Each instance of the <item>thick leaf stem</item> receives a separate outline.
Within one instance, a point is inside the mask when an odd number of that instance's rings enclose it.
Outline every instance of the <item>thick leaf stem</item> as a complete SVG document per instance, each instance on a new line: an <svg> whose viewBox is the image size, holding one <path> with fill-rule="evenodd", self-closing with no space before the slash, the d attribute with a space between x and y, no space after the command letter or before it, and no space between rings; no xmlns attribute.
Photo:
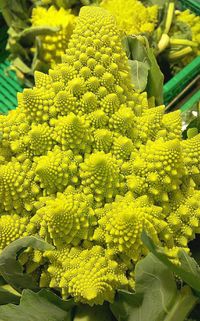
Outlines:
<svg viewBox="0 0 200 321"><path fill-rule="evenodd" d="M174 2L170 2L168 8L166 20L165 25L164 33L168 34L171 27L171 26L173 19L174 11L175 7L175 3Z"/></svg>
<svg viewBox="0 0 200 321"><path fill-rule="evenodd" d="M187 55L193 51L191 47L189 46L185 47L185 48L178 51L173 51L169 52L168 59L171 61L176 60L182 58Z"/></svg>
<svg viewBox="0 0 200 321"><path fill-rule="evenodd" d="M188 316L190 312L198 302L198 298L194 296L189 286L185 286L181 291L177 298L176 302L175 303L163 321L184 321L187 316Z"/></svg>
<svg viewBox="0 0 200 321"><path fill-rule="evenodd" d="M187 39L170 38L170 45L183 45L194 47L198 47L198 43Z"/></svg>
<svg viewBox="0 0 200 321"><path fill-rule="evenodd" d="M2 0L0 3L0 8L3 14L4 18L5 21L8 26L10 26L12 22L13 18L12 20L12 16L9 11L7 2L6 0Z"/></svg>
<svg viewBox="0 0 200 321"><path fill-rule="evenodd" d="M160 53L164 51L169 45L170 44L170 40L169 36L165 33L163 33L160 40L158 44L158 53Z"/></svg>

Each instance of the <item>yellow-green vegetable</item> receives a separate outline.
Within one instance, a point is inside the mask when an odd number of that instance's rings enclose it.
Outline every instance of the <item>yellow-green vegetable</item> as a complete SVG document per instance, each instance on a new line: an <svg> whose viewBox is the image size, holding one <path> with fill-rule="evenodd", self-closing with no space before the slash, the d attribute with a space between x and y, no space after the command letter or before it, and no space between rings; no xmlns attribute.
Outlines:
<svg viewBox="0 0 200 321"><path fill-rule="evenodd" d="M140 1L136 0L130 0L126 1L118 0L103 0L99 5L104 8L110 12L114 15L117 21L120 30L124 32L129 35L133 34L148 33L152 33L155 28L157 21L158 10L158 6L153 6L145 7Z"/></svg>
<svg viewBox="0 0 200 321"><path fill-rule="evenodd" d="M175 72L179 71L193 60L197 56L200 54L200 35L199 37L200 29L200 17L191 12L188 8L187 10L181 12L177 10L176 13L174 26L171 31L171 35L170 42L171 48L168 54L168 57L172 65L172 71ZM187 29L187 30L180 32L180 30L176 30L179 23L181 27L183 24Z"/></svg>
<svg viewBox="0 0 200 321"><path fill-rule="evenodd" d="M192 41L198 45L198 49L194 49L196 54L199 55L200 53L200 17L196 15L188 10L186 10L182 12L179 11L177 15L177 21L184 22L189 25L190 29L191 27L192 37Z"/></svg>
<svg viewBox="0 0 200 321"><path fill-rule="evenodd" d="M43 252L29 249L19 255L19 262L26 267L27 273L39 276L40 287L52 287L61 293L65 299L72 295L76 301L92 305L114 300L116 289L134 289L134 266L141 257L148 253L141 240L141 233L144 228L157 245L163 245L167 254L175 261L179 247L189 251L188 244L200 230L200 193L198 189L200 180L200 134L183 142L181 136L181 119L179 111L164 115L164 106L152 106L153 98L149 104L146 93L139 94L133 89L127 57L121 46L121 40L114 17L101 7L83 7L81 11L77 24L62 62L49 71L49 76L40 72L35 73L35 87L28 89L18 96L18 108L7 115L0 117L0 131L2 135L0 143L1 162L0 169L0 248L2 249L12 241L25 235L38 235L54 246L53 250Z"/></svg>
<svg viewBox="0 0 200 321"><path fill-rule="evenodd" d="M2 215L0 218L0 251L12 242L19 238L27 235L26 228L27 223L28 225L28 218L23 217L25 218L19 216L15 214L11 215Z"/></svg>
<svg viewBox="0 0 200 321"><path fill-rule="evenodd" d="M167 14L165 25L164 33L167 34L169 33L170 29L173 19L174 12L175 6L174 0L173 2L169 2L169 4Z"/></svg>
<svg viewBox="0 0 200 321"><path fill-rule="evenodd" d="M37 7L33 8L32 13L31 22L33 27L39 27L41 28L47 26L54 27L58 27L58 31L56 33L47 35L38 35L41 45L40 58L51 67L60 62L61 61L61 57L65 52L67 48L69 40L73 31L76 21L76 17L68 10L62 9L64 8L56 9L53 5L48 9L41 7ZM32 48L33 52L35 51L35 48Z"/></svg>

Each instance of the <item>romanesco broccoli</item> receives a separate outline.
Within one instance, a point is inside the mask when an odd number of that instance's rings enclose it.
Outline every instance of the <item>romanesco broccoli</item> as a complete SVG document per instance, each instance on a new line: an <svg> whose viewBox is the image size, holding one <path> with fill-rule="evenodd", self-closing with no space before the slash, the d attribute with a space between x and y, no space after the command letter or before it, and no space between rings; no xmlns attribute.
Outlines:
<svg viewBox="0 0 200 321"><path fill-rule="evenodd" d="M142 1L134 0L122 1L124 0L102 0L100 6L111 12L116 18L120 30L130 35L133 34L149 33L149 34L153 32L156 26L157 21L158 17L158 7L157 5L145 7L142 3Z"/></svg>
<svg viewBox="0 0 200 321"><path fill-rule="evenodd" d="M50 66L52 66L61 61L61 56L65 53L67 46L75 25L76 17L68 10L61 8L59 10L52 6L48 9L38 6L34 8L33 7L31 21L33 27L39 27L41 28L47 26L54 27L58 27L58 32L53 34L43 35L41 34L39 37L41 44L40 58L46 63ZM34 46L31 51L35 52L36 48Z"/></svg>
<svg viewBox="0 0 200 321"><path fill-rule="evenodd" d="M54 250L43 252L29 249L18 257L21 264L26 266L29 273L39 276L40 286L56 288L64 297L73 296L76 301L91 304L102 304L104 300L113 301L116 289L120 288L129 289L134 287L134 264L148 252L140 240L141 233L144 228L158 246L161 243L170 257L176 257L179 247L189 251L187 244L200 230L200 193L198 189L200 180L200 134L186 141L181 140L181 120L179 111L164 115L164 106L150 107L146 93L139 94L134 90L131 80L127 57L121 46L121 40L114 17L104 9L97 7L83 7L81 11L77 24L62 62L49 71L49 76L39 72L35 73L35 87L20 94L18 108L7 115L0 117L0 130L1 134L0 149L0 248L2 249L15 239L28 235L38 235L54 246Z"/></svg>

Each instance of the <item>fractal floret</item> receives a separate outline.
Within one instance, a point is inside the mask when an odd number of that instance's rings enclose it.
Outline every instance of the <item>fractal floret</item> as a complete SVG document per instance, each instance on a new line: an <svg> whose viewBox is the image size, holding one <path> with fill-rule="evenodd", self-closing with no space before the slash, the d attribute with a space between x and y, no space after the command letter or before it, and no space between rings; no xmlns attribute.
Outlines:
<svg viewBox="0 0 200 321"><path fill-rule="evenodd" d="M19 238L27 235L26 228L26 226L28 222L28 218L24 217L21 217L15 214L11 215L2 215L0 218L0 250L7 246L8 245L13 241Z"/></svg>
<svg viewBox="0 0 200 321"><path fill-rule="evenodd" d="M127 56L121 47L121 36L114 17L104 9L99 7L83 7L62 62L51 69L48 75L39 72L35 72L35 87L26 90L18 97L19 101L18 108L7 115L0 117L0 208L1 212L0 225L0 250L16 239L26 236L38 236L53 246L53 250L43 251L29 249L19 255L19 262L27 268L30 273L39 273L39 286L55 288L65 298L72 296L76 301L92 305L114 300L116 289L134 290L134 268L138 260L146 255L148 251L141 240L141 234L144 229L158 246L162 245L169 256L176 256L179 248L189 251L188 244L200 230L200 134L183 142L181 136L181 119L179 111L164 115L164 106L151 106L145 93L137 93L132 85Z"/></svg>
<svg viewBox="0 0 200 321"><path fill-rule="evenodd" d="M48 65L52 66L56 63L60 62L60 58L62 54L64 54L75 25L76 17L69 11L71 10L66 10L62 8L58 10L53 6L48 9L39 6L34 8L33 8L31 20L33 27L37 27L41 28L45 26L54 28L56 32L52 32L52 34L44 35L39 36L41 44L42 51L40 53L43 58L43 61L47 63ZM37 50L34 47L33 50Z"/></svg>
<svg viewBox="0 0 200 321"><path fill-rule="evenodd" d="M122 31L130 35L130 34L151 33L153 32L156 26L157 21L158 17L158 7L157 5L145 7L141 1L135 0L130 0L126 1L120 0L102 0L100 5L104 8L109 11L114 15L121 30Z"/></svg>

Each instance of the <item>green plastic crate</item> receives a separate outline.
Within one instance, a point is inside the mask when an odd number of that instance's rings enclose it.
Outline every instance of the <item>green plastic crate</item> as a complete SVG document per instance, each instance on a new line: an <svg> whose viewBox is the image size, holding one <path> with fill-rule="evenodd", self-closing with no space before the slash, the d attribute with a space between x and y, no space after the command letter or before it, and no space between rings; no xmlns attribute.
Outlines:
<svg viewBox="0 0 200 321"><path fill-rule="evenodd" d="M182 113L182 122L183 136L185 140L188 136L187 135L187 131L189 125L189 128L198 128L198 132L199 130L199 121L197 117L199 117L200 109L200 89L194 93L181 107L180 109Z"/></svg>
<svg viewBox="0 0 200 321"><path fill-rule="evenodd" d="M16 75L14 71L8 70L10 65L10 64L6 59L4 62L0 63L0 113L5 113L10 110L15 109L17 105L17 92L21 92L22 88L19 84L17 80Z"/></svg>
<svg viewBox="0 0 200 321"><path fill-rule="evenodd" d="M18 82L15 72L10 70L9 69L10 64L8 60L7 61L8 54L5 49L8 36L7 33L7 28L3 20L1 14L0 17L0 113L4 113L8 112L8 111L16 108L17 104L17 92L18 92L22 91L22 87Z"/></svg>
<svg viewBox="0 0 200 321"><path fill-rule="evenodd" d="M200 71L200 56L198 56L189 64L178 73L169 81L164 85L164 102L166 106L191 82L195 77L199 75Z"/></svg>
<svg viewBox="0 0 200 321"><path fill-rule="evenodd" d="M9 63L6 59L8 55L5 49L6 45L7 37L7 28L0 13L0 113L4 113L9 110L14 109L17 105L17 92L21 92L23 89L21 85L19 84L16 76L14 71L8 71ZM164 85L164 102L166 106L188 85L192 79L196 77L200 70L200 56L195 59L187 66ZM188 8L189 9L199 15L200 15L200 0L179 0L180 9L184 10Z"/></svg>
<svg viewBox="0 0 200 321"><path fill-rule="evenodd" d="M200 73L200 56L196 58L189 64L184 68L169 81L164 85L164 102L166 106L178 95L182 92L185 87ZM200 0L180 0L178 3L180 10L184 10L188 9L195 13L196 15L200 15Z"/></svg>
<svg viewBox="0 0 200 321"><path fill-rule="evenodd" d="M189 9L195 13L195 14L200 15L200 1L198 0L180 0L179 3L180 9L183 10Z"/></svg>
<svg viewBox="0 0 200 321"><path fill-rule="evenodd" d="M192 97L181 106L181 109L180 107L181 112L185 112L192 108L194 105L198 104L199 101L200 103L200 90L198 90Z"/></svg>

